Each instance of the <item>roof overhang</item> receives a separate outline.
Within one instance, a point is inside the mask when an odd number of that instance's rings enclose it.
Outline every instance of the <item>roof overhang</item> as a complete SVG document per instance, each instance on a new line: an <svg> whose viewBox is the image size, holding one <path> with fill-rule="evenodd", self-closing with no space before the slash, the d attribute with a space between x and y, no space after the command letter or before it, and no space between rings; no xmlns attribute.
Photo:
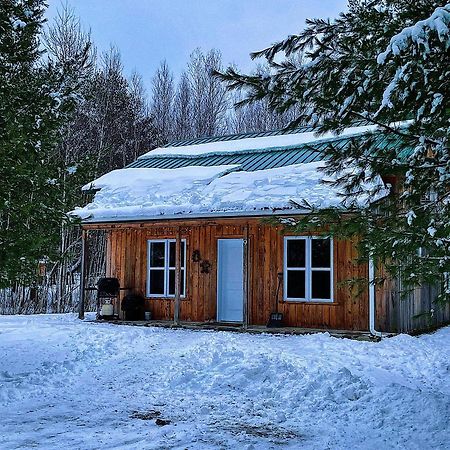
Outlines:
<svg viewBox="0 0 450 450"><path fill-rule="evenodd" d="M190 214L189 213L181 214L150 216L126 216L85 219L81 221L81 225L92 225L112 223L127 223L148 222L152 222L172 220L190 220L214 218L214 219L225 218L259 217L282 216L290 216L303 215L311 213L311 210L304 208L291 208L293 209L275 210L243 211L215 212L210 212Z"/></svg>

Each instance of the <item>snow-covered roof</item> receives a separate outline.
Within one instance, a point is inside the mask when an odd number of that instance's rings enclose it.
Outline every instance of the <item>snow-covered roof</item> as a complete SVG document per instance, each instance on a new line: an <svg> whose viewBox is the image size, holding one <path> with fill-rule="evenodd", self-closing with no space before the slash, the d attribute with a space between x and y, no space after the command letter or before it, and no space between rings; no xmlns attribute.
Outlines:
<svg viewBox="0 0 450 450"><path fill-rule="evenodd" d="M235 153L240 152L246 152L254 150L265 151L272 149L298 146L304 144L315 143L336 138L336 134L331 132L320 135L313 131L308 131L304 132L281 135L235 139L227 141L222 140L208 143L177 146L170 145L152 150L139 157L139 159L143 159L156 156L160 157L171 158L177 156L188 156L193 157L203 155ZM364 125L366 126L351 127L344 130L339 136L344 137L356 136L368 132L375 131L377 127L372 125Z"/></svg>
<svg viewBox="0 0 450 450"><path fill-rule="evenodd" d="M84 190L98 190L92 202L83 208L76 208L72 213L80 217L86 222L146 220L181 217L257 215L308 212L307 208L298 210L294 205L310 205L318 208L335 207L345 207L343 193L336 187L326 182L333 181L334 177L325 177L322 170L327 161L308 160L301 164L293 164L289 152L284 155L282 165L252 171L245 163L206 164L243 152L255 150L269 154L282 148L289 148L333 138L329 136L318 136L308 132L284 135L237 139L225 141L161 148L142 156L146 160L168 158L170 168L144 167L129 167L111 172L84 186ZM368 188L375 194L369 198L361 195L356 201L361 204L375 200L388 192L379 189L383 187L381 178ZM359 136L371 131L373 127L353 127L343 131L345 136ZM191 155L193 165L177 167L177 162ZM198 158L203 160L197 164Z"/></svg>

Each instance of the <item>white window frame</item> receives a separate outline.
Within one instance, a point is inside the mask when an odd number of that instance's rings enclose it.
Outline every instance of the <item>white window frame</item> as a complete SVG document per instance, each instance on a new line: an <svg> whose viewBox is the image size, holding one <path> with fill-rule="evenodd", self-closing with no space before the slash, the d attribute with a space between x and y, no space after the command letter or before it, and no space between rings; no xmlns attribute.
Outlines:
<svg viewBox="0 0 450 450"><path fill-rule="evenodd" d="M169 279L170 271L175 268L169 265L169 253L170 243L176 242L176 239L149 239L147 242L147 269L146 292L146 298L175 298L175 294L169 294ZM164 294L150 294L150 272L152 269L150 265L151 260L150 256L151 246L152 243L164 243L165 247L164 268L154 268L153 270L164 270ZM185 298L187 293L186 276L187 269L186 265L187 257L186 259L187 251L186 239L181 239L181 244L184 245L184 256L182 269L184 274L183 278L184 294L179 295L181 298Z"/></svg>
<svg viewBox="0 0 450 450"><path fill-rule="evenodd" d="M285 236L284 241L283 275L283 295L284 301L295 302L334 303L334 262L333 258L334 254L334 249L333 238L329 237L315 236ZM312 267L311 263L312 257L312 241L315 239L328 239L330 242L330 268ZM312 298L312 271L323 271L330 272L330 299L320 299ZM287 267L287 251L288 241L293 240L298 240L300 239L305 240L305 268ZM305 298L293 298L287 296L288 280L288 271L305 271Z"/></svg>

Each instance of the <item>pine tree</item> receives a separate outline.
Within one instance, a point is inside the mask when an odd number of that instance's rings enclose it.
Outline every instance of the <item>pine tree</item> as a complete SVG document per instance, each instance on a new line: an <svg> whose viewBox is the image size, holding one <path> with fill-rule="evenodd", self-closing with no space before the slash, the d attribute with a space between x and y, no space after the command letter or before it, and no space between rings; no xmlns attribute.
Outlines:
<svg viewBox="0 0 450 450"><path fill-rule="evenodd" d="M354 140L343 148L330 145L327 151L329 173L338 173L350 164L356 171L337 180L346 192L347 204L353 204L351 217L340 209L314 211L297 224L297 231L319 226L327 227L334 235L348 237L359 236L362 259L371 255L386 265L390 274L402 278L404 286L411 288L426 282L445 284L439 299L445 301L450 295L447 279L450 272L450 138L450 4L429 0L351 0L348 12L341 13L336 20L309 19L303 31L252 55L266 58L272 71L263 77L242 75L231 68L219 76L228 83L230 89L245 89L247 102L266 100L273 109L283 112L296 108L298 112L291 126L306 124L314 126L318 134L331 130L337 133L358 121L378 126L376 134L382 135L387 145L379 148L375 134L363 140ZM363 182L378 176L397 175L401 188L376 205L357 208L352 193L367 191ZM303 53L304 61L297 62L290 57Z"/></svg>
<svg viewBox="0 0 450 450"><path fill-rule="evenodd" d="M64 215L64 206L61 202L58 167L53 158L62 125L76 102L75 93L76 78L74 73L69 76L64 75L62 70L49 61L43 63L39 42L46 2L42 0L3 0L0 5L0 195L0 286L7 286L17 281L26 282L35 278L38 262L41 258L55 256L59 235L52 230L57 230Z"/></svg>

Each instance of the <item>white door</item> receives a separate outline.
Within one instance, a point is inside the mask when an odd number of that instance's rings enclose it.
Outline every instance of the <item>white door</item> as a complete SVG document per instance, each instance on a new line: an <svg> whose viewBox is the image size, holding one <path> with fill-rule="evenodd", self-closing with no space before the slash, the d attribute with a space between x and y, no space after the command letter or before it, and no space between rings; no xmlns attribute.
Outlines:
<svg viewBox="0 0 450 450"><path fill-rule="evenodd" d="M243 322L243 239L219 239L218 242L218 298L217 313L218 321L227 322Z"/></svg>

